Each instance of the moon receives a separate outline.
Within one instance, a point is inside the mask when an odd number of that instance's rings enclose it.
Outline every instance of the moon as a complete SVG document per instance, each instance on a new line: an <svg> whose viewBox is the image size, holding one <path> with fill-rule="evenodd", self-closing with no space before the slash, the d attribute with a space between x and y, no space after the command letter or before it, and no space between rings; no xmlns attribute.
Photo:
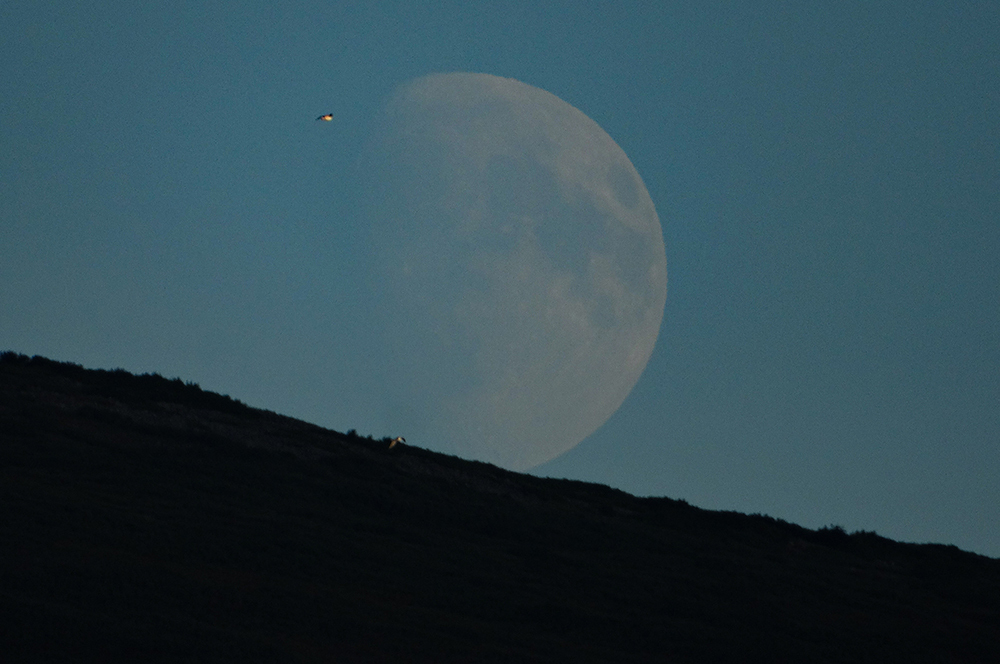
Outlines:
<svg viewBox="0 0 1000 664"><path fill-rule="evenodd" d="M527 470L571 449L602 425L620 406L641 375L654 348L663 316L667 286L666 257L660 221L643 181L621 148L590 117L550 93L516 80L486 74L452 73L419 77L399 87L384 108L360 160L373 269L372 305L378 322L375 334L384 392L383 419L390 431L404 432L414 444L515 470Z"/></svg>

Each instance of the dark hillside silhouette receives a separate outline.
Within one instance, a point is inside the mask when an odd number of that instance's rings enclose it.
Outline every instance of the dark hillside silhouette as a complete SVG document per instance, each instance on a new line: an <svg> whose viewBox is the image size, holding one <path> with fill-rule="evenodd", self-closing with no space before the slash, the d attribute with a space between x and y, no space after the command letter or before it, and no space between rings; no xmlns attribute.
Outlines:
<svg viewBox="0 0 1000 664"><path fill-rule="evenodd" d="M764 516L702 510L668 498L638 498L610 488L576 481L542 479L405 445L336 432L255 408L173 378L97 370L9 352L0 355L0 648L4 661L231 662L991 662L1000 662L1000 561L946 546L906 544L834 527L814 531Z"/></svg>

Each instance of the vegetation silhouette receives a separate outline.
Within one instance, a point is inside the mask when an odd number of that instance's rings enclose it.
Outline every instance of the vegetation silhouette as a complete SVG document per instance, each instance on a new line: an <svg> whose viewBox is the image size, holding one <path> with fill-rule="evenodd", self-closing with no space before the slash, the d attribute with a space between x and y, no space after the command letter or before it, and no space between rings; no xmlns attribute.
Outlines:
<svg viewBox="0 0 1000 664"><path fill-rule="evenodd" d="M7 661L558 662L1000 662L1000 561L943 545L898 543L870 532L849 533L839 525L814 531L772 517L703 510L669 498L639 498L599 484L538 478L401 444L388 452L390 438L342 434L241 403L177 379L100 370L5 351L0 357L0 645Z"/></svg>

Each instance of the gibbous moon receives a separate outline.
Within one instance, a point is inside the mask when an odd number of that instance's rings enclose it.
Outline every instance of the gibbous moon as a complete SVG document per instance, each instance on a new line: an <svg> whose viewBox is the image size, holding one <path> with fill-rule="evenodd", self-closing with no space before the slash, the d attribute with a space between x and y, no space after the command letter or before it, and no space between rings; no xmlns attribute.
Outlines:
<svg viewBox="0 0 1000 664"><path fill-rule="evenodd" d="M386 398L382 418L387 426L417 445L521 471L541 464L572 448L603 424L620 406L644 370L658 335L666 297L666 259L661 227L648 191L625 153L594 121L555 95L515 80L482 74L455 73L426 76L403 85L389 101L360 162L375 266L373 300L379 321L377 339Z"/></svg>

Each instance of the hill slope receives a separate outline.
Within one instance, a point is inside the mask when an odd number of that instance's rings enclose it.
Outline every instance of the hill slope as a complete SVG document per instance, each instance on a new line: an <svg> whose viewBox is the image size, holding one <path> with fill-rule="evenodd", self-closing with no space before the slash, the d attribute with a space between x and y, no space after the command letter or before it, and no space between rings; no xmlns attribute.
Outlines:
<svg viewBox="0 0 1000 664"><path fill-rule="evenodd" d="M710 662L714 661L907 662L1000 662L1000 562L947 546L899 544L872 534L849 535L837 529L812 531L766 517L705 511L668 498L642 499L600 485L537 478L401 445L329 431L158 376L87 370L77 366L5 352L0 358L0 648L16 661L549 662Z"/></svg>

